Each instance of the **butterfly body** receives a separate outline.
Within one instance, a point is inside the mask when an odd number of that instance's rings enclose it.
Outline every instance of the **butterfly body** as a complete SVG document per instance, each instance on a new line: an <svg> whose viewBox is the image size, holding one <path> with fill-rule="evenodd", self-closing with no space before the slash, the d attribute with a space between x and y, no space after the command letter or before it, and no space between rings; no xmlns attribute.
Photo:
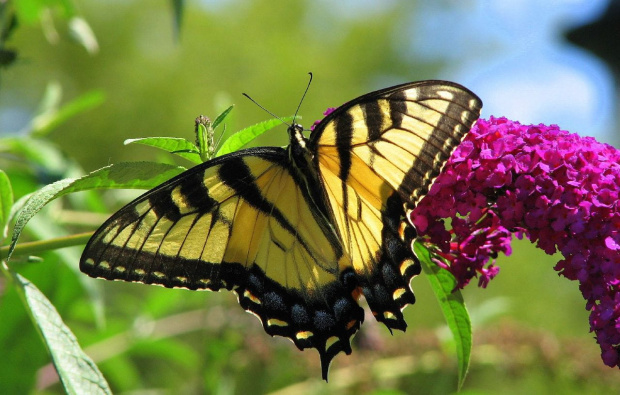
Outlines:
<svg viewBox="0 0 620 395"><path fill-rule="evenodd" d="M236 292L241 307L258 316L267 334L289 337L299 349L316 348L320 353L325 380L330 360L340 352L351 353L350 340L363 322L364 312L358 302L363 294L376 319L391 329L405 330L406 326L401 310L416 301L408 283L421 269L410 247L416 232L406 220L405 210L414 206L426 193L452 151L477 119L482 104L475 95L457 84L440 81L424 81L396 86L362 96L335 110L316 126L307 140L300 125L293 124L289 129L290 144L286 149L275 147L252 148L223 156L197 166L153 189L127 205L103 224L87 245L80 263L81 270L94 277L193 289L219 290L223 288Z"/></svg>

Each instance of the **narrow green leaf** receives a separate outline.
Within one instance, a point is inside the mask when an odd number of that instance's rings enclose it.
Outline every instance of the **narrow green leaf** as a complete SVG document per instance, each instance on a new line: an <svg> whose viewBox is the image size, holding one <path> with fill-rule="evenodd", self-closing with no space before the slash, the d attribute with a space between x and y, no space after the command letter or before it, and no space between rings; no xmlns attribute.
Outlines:
<svg viewBox="0 0 620 395"><path fill-rule="evenodd" d="M42 14L45 7L45 3L41 1L18 1L14 3L14 7L20 23L33 24L40 20Z"/></svg>
<svg viewBox="0 0 620 395"><path fill-rule="evenodd" d="M60 104L62 99L63 93L62 85L56 80L52 80L47 83L45 91L42 97L37 110L37 116L50 112L54 111L58 108Z"/></svg>
<svg viewBox="0 0 620 395"><path fill-rule="evenodd" d="M105 94L100 90L92 90L78 97L58 108L57 107L57 102L48 103L43 105L43 111L32 120L30 127L30 131L33 136L43 137L59 125L78 114L99 106L105 99ZM44 101L51 100L56 100L56 90L59 87L52 87L51 90L53 97L49 99L44 99Z"/></svg>
<svg viewBox="0 0 620 395"><path fill-rule="evenodd" d="M93 311L96 325L102 328L105 320L104 311L103 288L100 281L92 281L81 273L77 264L80 258L82 248L64 248L70 246L84 246L88 241L94 232L89 232L78 234L69 234L65 226L60 225L54 217L49 215L39 215L32 218L29 222L28 234L34 239L30 242L16 244L13 254L14 258L18 256L22 257L47 252L55 257L72 271L91 301L90 307ZM2 259L4 247L0 247L0 259Z"/></svg>
<svg viewBox="0 0 620 395"><path fill-rule="evenodd" d="M141 144L161 149L168 152L176 154L196 164L203 163L200 159L198 148L194 144L187 140L182 138L164 137L147 137L145 138L128 139L124 141L124 145L133 144Z"/></svg>
<svg viewBox="0 0 620 395"><path fill-rule="evenodd" d="M87 21L81 17L75 16L70 19L69 24L69 30L72 37L86 49L88 53L92 55L96 54L99 50L99 45L95 35Z"/></svg>
<svg viewBox="0 0 620 395"><path fill-rule="evenodd" d="M8 6L5 1L4 6L0 7L0 42L5 43L10 39L12 35L16 30L18 26L18 20L16 14ZM16 52L10 50L8 51L4 47L0 52L6 55L11 52L16 53ZM1 66L6 64L0 63ZM5 61L11 59L4 59Z"/></svg>
<svg viewBox="0 0 620 395"><path fill-rule="evenodd" d="M53 200L68 193L94 189L151 189L185 170L183 167L160 163L148 162L130 162L111 165L95 171L78 179L66 179L47 185L38 191L30 195L17 216L9 252L9 258L23 229L30 219L48 203Z"/></svg>
<svg viewBox="0 0 620 395"><path fill-rule="evenodd" d="M92 359L81 349L75 336L65 324L55 308L47 298L30 281L18 274L11 272L29 311L34 323L49 351L54 365L65 390L69 394L108 394L112 393L105 379Z"/></svg>
<svg viewBox="0 0 620 395"><path fill-rule="evenodd" d="M67 158L59 151L57 147L49 141L44 139L33 138L25 136L26 137L10 137L0 138L0 153L6 152L12 155L20 156L27 161L31 161L45 169L46 172L54 174L62 174L67 170L68 164Z"/></svg>
<svg viewBox="0 0 620 395"><path fill-rule="evenodd" d="M10 212L14 202L14 198L10 180L8 176L4 171L0 170L0 244L7 235Z"/></svg>
<svg viewBox="0 0 620 395"><path fill-rule="evenodd" d="M228 153L235 152L251 141L265 132L273 128L282 124L282 121L278 119L273 119L264 121L241 130L229 137L222 145L215 156L220 156ZM281 118L285 121L291 121L294 117Z"/></svg>
<svg viewBox="0 0 620 395"><path fill-rule="evenodd" d="M76 14L74 2L65 0L21 0L12 2L19 19L20 23L33 24L41 21L46 13L47 13L50 18L53 10L54 16L66 19Z"/></svg>
<svg viewBox="0 0 620 395"><path fill-rule="evenodd" d="M175 39L179 40L178 39L180 36L184 6L185 0L172 0L173 16L174 17L173 22Z"/></svg>
<svg viewBox="0 0 620 395"><path fill-rule="evenodd" d="M431 260L429 251L420 243L416 242L414 245L414 251L416 255L420 260L424 271L437 298L449 328L455 340L458 365L458 389L460 390L464 382L469 367L472 343L472 331L470 318L460 291L456 289L456 281L452 274L436 265Z"/></svg>
<svg viewBox="0 0 620 395"><path fill-rule="evenodd" d="M219 115L217 116L212 125L213 129L217 128L221 122L225 119L232 110L234 107L234 105L231 105Z"/></svg>

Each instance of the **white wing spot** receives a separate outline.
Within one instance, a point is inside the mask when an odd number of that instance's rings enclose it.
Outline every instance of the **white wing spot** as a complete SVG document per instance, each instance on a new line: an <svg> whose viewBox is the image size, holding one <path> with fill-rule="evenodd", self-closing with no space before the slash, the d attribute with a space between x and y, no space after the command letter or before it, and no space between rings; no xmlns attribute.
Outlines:
<svg viewBox="0 0 620 395"><path fill-rule="evenodd" d="M419 95L419 91L415 89L411 89L407 91L406 90L406 95L409 100L414 101L418 100Z"/></svg>
<svg viewBox="0 0 620 395"><path fill-rule="evenodd" d="M453 101L454 97L454 95L452 92L448 91L438 90L437 93L440 97L446 100Z"/></svg>

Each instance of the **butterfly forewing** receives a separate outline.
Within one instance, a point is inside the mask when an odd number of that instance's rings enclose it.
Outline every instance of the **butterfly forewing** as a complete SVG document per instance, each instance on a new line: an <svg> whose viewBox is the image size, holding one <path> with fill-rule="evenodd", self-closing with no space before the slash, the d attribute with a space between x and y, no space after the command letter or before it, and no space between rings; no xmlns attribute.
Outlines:
<svg viewBox="0 0 620 395"><path fill-rule="evenodd" d="M335 110L315 128L310 140L326 195L344 248L351 257L359 286L376 318L391 328L402 329L406 327L401 311L408 304L415 300L408 284L412 276L419 273L420 267L412 251L407 230L410 226L405 220L404 204L413 207L425 195L454 149L470 129L480 113L481 102L473 93L457 84L439 81L426 81L417 83L406 84L371 93L354 100Z"/></svg>
<svg viewBox="0 0 620 395"><path fill-rule="evenodd" d="M82 256L80 267L83 272L94 277L192 289L218 290L224 288L235 291L243 308L257 315L269 334L290 337L300 349L314 347L319 351L326 370L330 359L340 351L350 352L349 338L356 332L363 318L363 310L358 306L349 289L342 286L340 267L351 267L348 255L343 255L336 233L325 217L312 206L306 191L292 174L285 150L278 148L260 148L229 155L198 166L154 189L127 205L108 220L90 240Z"/></svg>

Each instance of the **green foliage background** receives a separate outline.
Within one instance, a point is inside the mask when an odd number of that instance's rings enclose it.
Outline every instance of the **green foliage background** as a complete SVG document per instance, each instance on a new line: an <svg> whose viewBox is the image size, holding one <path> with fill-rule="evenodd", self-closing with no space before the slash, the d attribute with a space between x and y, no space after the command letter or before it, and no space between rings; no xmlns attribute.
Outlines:
<svg viewBox="0 0 620 395"><path fill-rule="evenodd" d="M184 4L181 29L176 33L171 5L184 2L112 1L49 1L53 9L42 19L23 20L5 45L18 50L17 62L0 70L0 115L21 118L19 127L0 131L0 138L23 137L36 113L50 81L65 103L87 96L95 108L67 118L64 122L44 130L29 146L34 152L27 153L0 144L0 167L9 175L17 198L61 178L127 160L174 160L151 148L135 145L123 146L124 139L151 136L193 137L193 119L202 114L214 117L233 103L235 107L227 121L227 130L234 131L268 118L264 112L240 95L245 91L274 113L285 116L294 113L310 72L316 76L300 112L307 127L329 106L336 106L370 90L402 82L437 77L446 65L412 62L401 48L408 14L415 12L416 2L395 2L390 8L367 5L369 12L347 1L335 11L333 2L296 0L287 2L232 0ZM392 335L368 316L350 356L339 355L332 364L329 384L321 383L318 356L314 351L299 352L285 339L268 337L254 318L241 310L232 294L193 292L89 279L76 271L81 247L45 253L39 263L11 260L11 268L33 282L50 300L116 392L148 390L154 393L361 393L450 393L456 390L457 374L454 355L441 313L424 276L412 280L418 303L405 311L410 330ZM588 316L577 285L557 276L552 268L557 258L544 255L526 242L515 242L513 256L497 260L503 271L484 291L472 284L463 293L474 322L474 345L471 370L463 389L464 393L595 393L620 390L619 372L603 366L589 331ZM7 393L62 393L50 365L50 358L24 309L14 285L0 276L0 390ZM55 202L32 220L22 240L44 239L94 228L136 193L118 192L74 194ZM68 17L83 16L98 39L98 52L92 54L71 38ZM255 144L286 145L285 126L261 136ZM59 38L50 44L50 23ZM35 0L23 0L11 3L40 3Z"/></svg>

